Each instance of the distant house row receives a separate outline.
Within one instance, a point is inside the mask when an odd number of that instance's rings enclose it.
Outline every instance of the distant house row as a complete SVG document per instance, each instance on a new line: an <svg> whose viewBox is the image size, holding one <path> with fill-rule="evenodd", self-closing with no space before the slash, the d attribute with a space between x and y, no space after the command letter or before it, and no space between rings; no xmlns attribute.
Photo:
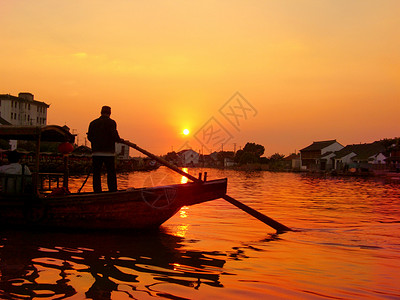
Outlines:
<svg viewBox="0 0 400 300"><path fill-rule="evenodd" d="M314 142L310 145L300 150L300 168L303 170L327 171L331 170L346 171L350 169L379 170L389 170L387 169L398 170L400 167L400 149L399 145L393 145L387 149L382 142L378 141L371 143L355 144L344 146L339 143L335 140L328 140Z"/></svg>
<svg viewBox="0 0 400 300"><path fill-rule="evenodd" d="M275 167L287 170L320 171L329 171L334 170L342 172L358 170L356 171L400 170L400 145L392 145L387 147L380 141L371 143L355 144L344 146L335 140L329 140L314 142L310 145L300 150L300 154L292 154L284 158L281 163L274 161L270 168ZM229 167L235 165L233 158L235 153L231 152L219 153L215 152L208 155L202 155L191 149L187 149L178 152L174 158L170 161L180 166L198 166L200 165Z"/></svg>
<svg viewBox="0 0 400 300"><path fill-rule="evenodd" d="M214 167L229 167L234 165L234 151L215 152L205 155L206 154L201 154L191 149L185 149L178 152L172 156L166 155L165 159L178 166L183 167L203 166Z"/></svg>

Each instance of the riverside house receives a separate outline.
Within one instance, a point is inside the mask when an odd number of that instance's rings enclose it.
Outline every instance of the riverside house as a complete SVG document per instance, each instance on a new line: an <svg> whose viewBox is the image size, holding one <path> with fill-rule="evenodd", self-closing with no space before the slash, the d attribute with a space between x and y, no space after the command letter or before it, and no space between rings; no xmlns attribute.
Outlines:
<svg viewBox="0 0 400 300"><path fill-rule="evenodd" d="M290 170L300 170L301 161L300 158L300 154L298 154L292 153L292 154L288 156L283 159L285 164L285 169Z"/></svg>
<svg viewBox="0 0 400 300"><path fill-rule="evenodd" d="M392 171L400 172L400 145L395 145L391 147L389 151L389 157L387 157L385 161L388 166L389 170Z"/></svg>
<svg viewBox="0 0 400 300"><path fill-rule="evenodd" d="M385 166L385 161L386 157L385 153L386 149L381 142L377 141L378 142L369 143L348 145L339 151L336 152L334 157L335 165L335 169L339 171L345 170L349 168L363 169L368 170L372 170L383 169Z"/></svg>
<svg viewBox="0 0 400 300"><path fill-rule="evenodd" d="M314 171L321 170L331 170L334 166L334 162L333 158L334 156L334 152L339 151L345 147L339 143L335 140L327 140L325 141L320 141L314 142L310 145L300 150L300 155L301 169L306 170L310 170Z"/></svg>

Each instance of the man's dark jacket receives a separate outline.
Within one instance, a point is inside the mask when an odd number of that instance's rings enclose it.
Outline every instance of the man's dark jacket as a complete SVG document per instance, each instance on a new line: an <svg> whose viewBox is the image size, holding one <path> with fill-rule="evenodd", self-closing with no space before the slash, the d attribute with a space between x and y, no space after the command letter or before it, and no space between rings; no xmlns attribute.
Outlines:
<svg viewBox="0 0 400 300"><path fill-rule="evenodd" d="M99 118L94 120L90 123L88 133L87 133L89 141L91 142L93 152L98 152L115 153L115 142L121 141L118 132L116 128L117 126L115 121L110 118L106 116L100 116Z"/></svg>

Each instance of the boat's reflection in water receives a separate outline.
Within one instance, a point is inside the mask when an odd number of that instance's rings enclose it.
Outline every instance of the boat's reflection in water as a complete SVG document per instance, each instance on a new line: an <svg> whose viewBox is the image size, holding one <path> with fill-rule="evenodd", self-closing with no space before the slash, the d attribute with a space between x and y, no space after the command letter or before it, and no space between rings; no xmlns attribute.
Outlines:
<svg viewBox="0 0 400 300"><path fill-rule="evenodd" d="M225 256L219 253L182 250L182 238L162 232L145 232L138 234L132 234L125 232L119 234L94 232L74 233L70 232L56 233L25 232L19 231L2 231L0 243L0 298L7 299L29 299L36 298L61 299L70 297L74 295L79 298L110 299L112 294L121 298L127 298L159 297L174 298L174 295L162 290L162 283L171 283L196 289L203 285L208 285L216 287L222 286L220 278L225 262Z"/></svg>

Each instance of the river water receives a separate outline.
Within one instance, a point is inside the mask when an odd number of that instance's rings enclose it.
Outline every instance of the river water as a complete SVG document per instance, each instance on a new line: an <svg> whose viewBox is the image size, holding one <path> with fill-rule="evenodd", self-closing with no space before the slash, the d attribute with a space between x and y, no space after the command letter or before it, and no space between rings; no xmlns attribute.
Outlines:
<svg viewBox="0 0 400 300"><path fill-rule="evenodd" d="M0 230L0 299L7 299L257 299L400 299L400 184L369 179L351 178L325 178L293 173L250 172L209 169L189 169L189 173L196 176L200 172L207 172L209 179L227 177L229 195L295 230L280 234L222 199L184 208L164 224L159 233L41 232ZM119 188L136 187L185 182L184 178L161 166L157 171L119 174ZM70 190L79 190L86 176L71 178ZM91 190L90 178L82 190Z"/></svg>

